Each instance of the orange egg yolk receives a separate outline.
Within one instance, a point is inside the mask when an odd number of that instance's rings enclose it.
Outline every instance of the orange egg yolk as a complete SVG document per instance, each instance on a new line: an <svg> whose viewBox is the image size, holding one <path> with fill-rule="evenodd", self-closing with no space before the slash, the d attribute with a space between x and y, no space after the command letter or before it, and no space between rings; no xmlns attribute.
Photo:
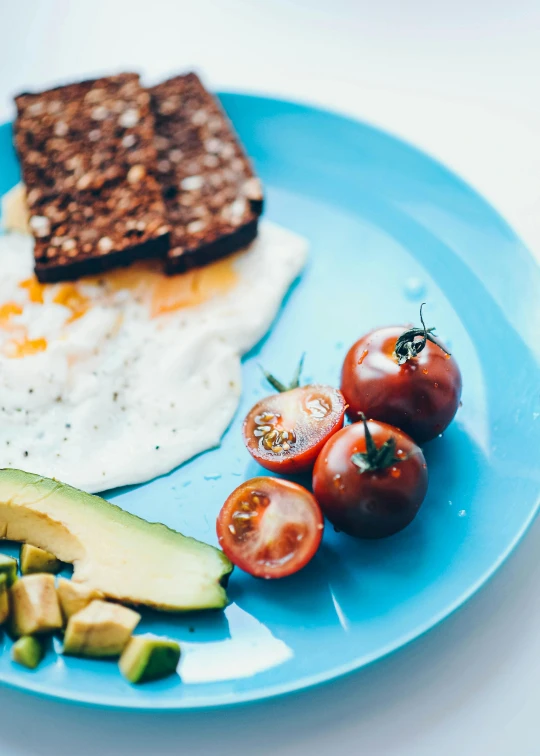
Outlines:
<svg viewBox="0 0 540 756"><path fill-rule="evenodd" d="M8 323L13 315L18 315L22 314L23 310L22 306L15 302L8 302L0 306L0 324L4 324Z"/></svg>
<svg viewBox="0 0 540 756"><path fill-rule="evenodd" d="M44 300L43 294L44 286L34 277L22 281L19 285L19 287L27 290L30 302L34 303L43 304Z"/></svg>
<svg viewBox="0 0 540 756"><path fill-rule="evenodd" d="M223 294L232 289L237 282L238 276L234 268L233 259L229 258L203 268L193 270L183 274L171 277L162 276L155 284L151 301L151 316L155 317L186 307L199 305L219 294Z"/></svg>
<svg viewBox="0 0 540 756"><path fill-rule="evenodd" d="M46 350L48 345L47 340L43 338L31 339L25 337L18 341L10 341L5 346L5 352L8 357L18 359L41 352Z"/></svg>
<svg viewBox="0 0 540 756"><path fill-rule="evenodd" d="M74 284L62 284L59 288L54 297L53 302L64 306L71 310L71 315L67 322L72 322L81 317L87 312L90 306L90 302L88 298L81 293Z"/></svg>
<svg viewBox="0 0 540 756"><path fill-rule="evenodd" d="M238 277L234 267L234 256L205 267L171 277L163 275L159 262L144 262L109 272L95 281L95 285L104 285L116 291L128 288L139 301L147 302L153 318L184 308L202 304L217 295L226 293L236 285ZM29 339L25 327L18 328L9 322L13 316L22 314L23 308L18 302L8 302L0 306L0 326L9 329L12 339L4 345L4 353L10 358L19 358L45 351L48 346L46 338ZM93 304L74 283L66 283L54 287L52 301L72 311L66 323L71 323L84 315ZM19 286L27 291L31 303L44 304L45 286L33 277L21 282ZM90 279L85 279L85 283L90 283Z"/></svg>

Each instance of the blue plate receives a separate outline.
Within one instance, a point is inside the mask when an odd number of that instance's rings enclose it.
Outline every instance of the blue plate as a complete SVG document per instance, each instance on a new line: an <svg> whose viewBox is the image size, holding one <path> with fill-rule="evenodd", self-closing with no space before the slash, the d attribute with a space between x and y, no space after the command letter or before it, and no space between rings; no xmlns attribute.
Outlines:
<svg viewBox="0 0 540 756"><path fill-rule="evenodd" d="M425 448L430 472L430 492L416 520L404 532L381 542L360 542L326 529L323 544L315 559L303 572L283 581L259 581L236 569L230 584L231 604L225 611L174 618L148 613L141 628L180 639L185 649L179 678L135 688L124 682L114 663L65 658L50 652L37 672L28 672L9 661L10 640L4 637L0 666L0 681L48 696L113 707L172 709L218 706L264 698L312 686L361 667L401 647L438 623L474 594L511 553L537 512L539 491L540 413L539 392L540 270L519 240L491 207L449 171L412 147L372 127L319 110L273 99L226 94L221 98L268 189L267 217L308 237L312 246L309 263L299 283L293 288L269 336L245 359L243 402L219 449L202 455L169 475L138 487L112 492L109 497L128 510L216 544L214 521L224 499L241 481L262 472L243 449L240 432L241 419L253 403L268 392L257 367L259 360L283 377L289 375L303 350L307 352L306 377L336 384L347 347L365 331L377 325L417 321L420 301L427 301L426 316L455 354L464 375L463 405L449 431ZM0 128L0 195L19 179L19 170L12 150L10 126Z"/></svg>

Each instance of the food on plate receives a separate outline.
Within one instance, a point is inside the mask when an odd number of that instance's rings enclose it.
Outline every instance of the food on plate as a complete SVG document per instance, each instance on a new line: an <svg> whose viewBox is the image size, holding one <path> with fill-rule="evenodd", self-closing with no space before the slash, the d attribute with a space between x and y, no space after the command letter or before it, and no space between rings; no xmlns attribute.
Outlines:
<svg viewBox="0 0 540 756"><path fill-rule="evenodd" d="M12 646L11 655L13 661L29 669L34 669L38 666L44 655L44 650L42 642L37 638L33 636L23 636L16 641Z"/></svg>
<svg viewBox="0 0 540 756"><path fill-rule="evenodd" d="M289 287L303 266L307 248L302 238L266 223L255 241L263 202L262 188L226 115L195 74L181 75L145 91L136 74L126 73L16 97L15 139L25 185L11 192L5 203L5 227L20 232L30 228L34 241L19 233L0 237L0 387L3 397L0 413L0 446L3 450L2 465L54 477L91 492L142 482L167 472L218 443L236 409L240 393L240 357L266 333ZM171 233L175 240L169 255Z"/></svg>
<svg viewBox="0 0 540 756"><path fill-rule="evenodd" d="M268 477L258 477L241 484L226 500L217 519L217 532L220 545L234 564L254 576L268 579L285 577L298 571L310 561L319 547L323 534L324 522L320 507L310 492L298 484L285 480Z"/></svg>
<svg viewBox="0 0 540 756"><path fill-rule="evenodd" d="M169 228L160 188L154 175L156 163L153 122L149 94L140 85L138 75L128 73L69 85L36 94L24 93L15 99L18 113L15 125L15 143L20 160L30 214L29 224L35 239L34 253L36 274L40 281L61 281L95 273L144 257L163 257L169 248Z"/></svg>
<svg viewBox="0 0 540 756"><path fill-rule="evenodd" d="M14 638L12 660L34 670L46 650L38 637L64 628L64 654L94 658L117 657L123 676L134 685L175 674L182 650L176 641L149 635L132 636L142 616L125 604L175 612L222 608L227 605L226 585L234 564L254 576L269 579L293 575L314 557L324 533L324 513L337 529L360 538L379 538L398 533L414 519L427 493L427 465L418 444L441 434L454 417L461 395L461 377L454 359L426 326L420 309L421 327L377 329L361 339L349 350L342 372L342 391L323 384L300 386L301 363L290 386L266 374L277 393L258 402L243 421L243 439L253 458L268 470L288 474L313 471L313 493L295 482L260 476L241 484L226 500L217 519L217 536L223 551L133 515L88 492L147 481L218 444L238 405L241 379L240 358L264 336L307 256L304 240L270 223L259 223L264 200L262 187L227 116L195 74L180 75L145 91L136 74L122 74L17 97L15 140L25 182L5 198L6 227L17 232L0 239L0 449L0 538L21 542L20 563L0 555L0 624L9 622ZM66 562L74 565L73 580L53 579ZM346 411L354 424L343 429Z"/></svg>
<svg viewBox="0 0 540 756"><path fill-rule="evenodd" d="M0 412L1 464L54 477L91 492L145 481L167 472L196 455L218 444L238 405L241 387L240 357L262 338L271 324L291 283L299 275L306 257L305 240L271 223L262 223L258 239L243 253L179 276L169 277L147 262L77 282L42 286L32 276L32 239L14 233L0 236L0 386L2 397Z"/></svg>
<svg viewBox="0 0 540 756"><path fill-rule="evenodd" d="M16 581L10 590L11 610L11 632L16 637L48 633L62 628L63 622L55 587L54 575L49 574L36 574L23 577Z"/></svg>
<svg viewBox="0 0 540 756"><path fill-rule="evenodd" d="M313 471L313 492L325 515L338 530L359 538L379 538L393 535L407 526L415 517L426 495L428 482L427 466L422 452L412 439L399 429L378 421L367 421L363 416L362 421L345 427L329 439L318 458Z"/></svg>
<svg viewBox="0 0 540 756"><path fill-rule="evenodd" d="M181 611L224 607L228 602L223 584L233 567L225 555L217 549L176 532L159 523L149 523L96 496L89 495L57 481L17 470L0 470L0 536L15 541L29 542L49 551L62 561L74 564L73 580L88 588L101 591L106 597L132 604L142 604L166 611ZM21 579L14 584L12 591L23 581L37 581L31 586L54 586L53 575L33 575ZM23 634L32 634L32 630L26 630ZM19 590L25 595L24 587Z"/></svg>
<svg viewBox="0 0 540 756"><path fill-rule="evenodd" d="M46 573L57 574L62 568L63 564L54 555L47 551L26 543L21 546L20 553L20 569L22 575L26 575L40 573Z"/></svg>
<svg viewBox="0 0 540 756"><path fill-rule="evenodd" d="M0 626L6 622L9 617L10 611L9 589L8 587L6 574L0 573Z"/></svg>
<svg viewBox="0 0 540 756"><path fill-rule="evenodd" d="M266 377L278 393L264 398L255 404L245 419L243 425L243 436L246 447L255 460L266 469L285 474L298 473L312 468L319 453L329 437L344 425L345 401L340 391L330 386L315 384L299 387L302 361L293 382L287 386L268 373Z"/></svg>
<svg viewBox="0 0 540 756"><path fill-rule="evenodd" d="M166 267L169 273L183 272L193 267L202 265L244 247L256 237L258 220L262 211L263 199L261 183L256 177L230 122L215 97L208 92L194 73L170 79L149 89L155 120L156 144L158 156L156 176L161 185L171 232L171 247L167 257Z"/></svg>
<svg viewBox="0 0 540 756"><path fill-rule="evenodd" d="M456 362L443 345L432 336L433 328L426 329L421 312L422 329L403 326L379 328L365 335L352 346L345 359L342 372L341 389L349 406L347 412L353 422L357 421L362 413L369 417L398 427L419 443L429 441L442 433L454 418L460 402L462 383L460 371Z"/></svg>
<svg viewBox="0 0 540 756"><path fill-rule="evenodd" d="M17 560L9 556L0 553L0 576L5 574L7 582L7 587L10 588L17 579L18 567ZM0 538L4 538L5 535L2 529L1 520L0 522Z"/></svg>
<svg viewBox="0 0 540 756"><path fill-rule="evenodd" d="M243 248L255 239L263 202L262 188L224 111L194 73L174 77L145 91L136 74L127 73L71 84L39 93L24 93L15 98L18 114L15 126L15 141L27 190L28 215L20 202L12 208L12 227L25 231L27 224L34 236L35 271L41 282L72 280L145 258L163 258L168 273L185 272Z"/></svg>
<svg viewBox="0 0 540 756"><path fill-rule="evenodd" d="M127 607L121 605L98 600L94 600L86 607L70 617L68 621L65 633L63 650L64 654L97 658L119 657L124 649L141 618L140 614Z"/></svg>
<svg viewBox="0 0 540 756"><path fill-rule="evenodd" d="M24 576L14 584L10 592L8 585L8 574L0 572L0 626L10 620L10 634L15 639L11 651L13 661L30 669L35 669L45 654L45 648L38 636L61 630L66 621L63 650L64 654L96 658L121 657L119 664L122 673L130 682L137 683L160 679L174 673L180 657L180 647L177 642L151 635L131 637L141 618L138 613L122 605L103 601L103 593L60 577L55 591L53 575L42 573ZM21 562L28 558L22 553ZM45 567L50 565L43 561Z"/></svg>
<svg viewBox="0 0 540 756"><path fill-rule="evenodd" d="M180 646L177 642L148 635L133 636L129 641L122 654L118 665L123 675L129 682L136 684L165 678L175 673L181 654Z"/></svg>
<svg viewBox="0 0 540 756"><path fill-rule="evenodd" d="M63 616L65 620L69 620L70 617L83 609L94 600L105 598L102 592L65 578L59 578L56 587L58 597Z"/></svg>

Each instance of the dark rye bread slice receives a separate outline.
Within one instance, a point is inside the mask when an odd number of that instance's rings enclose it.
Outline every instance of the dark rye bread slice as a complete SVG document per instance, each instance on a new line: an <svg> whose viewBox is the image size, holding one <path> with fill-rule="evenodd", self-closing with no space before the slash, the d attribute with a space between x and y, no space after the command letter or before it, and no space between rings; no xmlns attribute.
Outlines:
<svg viewBox="0 0 540 756"><path fill-rule="evenodd" d="M34 94L22 94L16 98L18 114L15 126L15 143L21 162L30 213L30 225L35 238L35 267L38 280L45 282L68 280L99 272L141 258L164 256L169 248L169 227L160 188L155 178L156 154L154 143L154 126L149 94L140 85L138 75L129 73L69 85Z"/></svg>
<svg viewBox="0 0 540 756"><path fill-rule="evenodd" d="M193 72L166 81L150 89L156 132L155 144L158 152L157 177L161 184L166 206L168 223L171 227L171 247L167 257L166 269L169 274L179 273L208 263L242 248L256 238L258 219L263 207L263 196L261 183L255 175L230 122L217 101L205 88Z"/></svg>

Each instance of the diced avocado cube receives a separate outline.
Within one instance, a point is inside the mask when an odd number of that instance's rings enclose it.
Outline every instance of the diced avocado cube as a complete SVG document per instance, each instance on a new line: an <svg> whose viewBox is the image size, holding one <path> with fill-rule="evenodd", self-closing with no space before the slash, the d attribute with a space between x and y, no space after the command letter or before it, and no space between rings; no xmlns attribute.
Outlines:
<svg viewBox="0 0 540 756"><path fill-rule="evenodd" d="M4 624L9 617L10 611L9 591L7 583L8 583L7 576L6 574L0 574L0 625Z"/></svg>
<svg viewBox="0 0 540 756"><path fill-rule="evenodd" d="M30 636L23 636L14 643L11 653L12 659L17 663L30 669L35 669L43 658L44 654L44 649L42 644L36 637Z"/></svg>
<svg viewBox="0 0 540 756"><path fill-rule="evenodd" d="M123 652L119 662L120 669L125 678L132 683L141 683L164 678L175 673L177 668L181 653L180 645L174 641L149 635L132 637Z"/></svg>
<svg viewBox="0 0 540 756"><path fill-rule="evenodd" d="M127 644L134 630L141 618L137 612L121 605L98 600L94 600L85 608L73 615L69 619L64 638L64 653L70 655L101 658L110 657L119 657Z"/></svg>
<svg viewBox="0 0 540 756"><path fill-rule="evenodd" d="M0 553L0 574L5 574L7 577L7 587L10 588L17 579L17 574L18 568L16 559Z"/></svg>
<svg viewBox="0 0 540 756"><path fill-rule="evenodd" d="M95 599L103 599L104 596L102 592L65 578L59 578L57 585L57 592L62 612L66 621L72 616L83 609Z"/></svg>
<svg viewBox="0 0 540 756"><path fill-rule="evenodd" d="M11 627L14 637L46 633L59 629L64 625L55 588L54 576L46 574L23 576L10 588L11 608Z"/></svg>
<svg viewBox="0 0 540 756"><path fill-rule="evenodd" d="M29 544L22 544L20 551L20 567L22 575L45 573L56 574L62 569L63 563L52 554L47 551Z"/></svg>

